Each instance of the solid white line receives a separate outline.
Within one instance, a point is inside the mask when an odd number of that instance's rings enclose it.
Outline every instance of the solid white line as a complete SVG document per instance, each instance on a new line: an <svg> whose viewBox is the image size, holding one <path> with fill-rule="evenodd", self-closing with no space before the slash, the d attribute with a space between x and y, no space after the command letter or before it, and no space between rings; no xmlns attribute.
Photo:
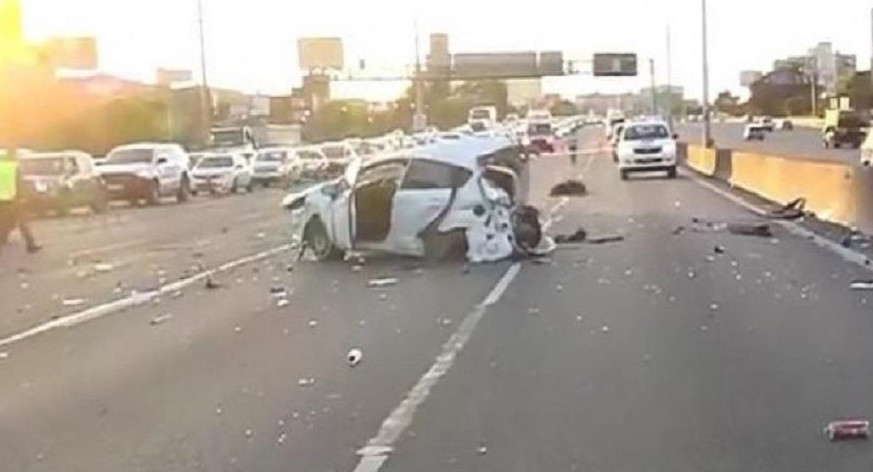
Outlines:
<svg viewBox="0 0 873 472"><path fill-rule="evenodd" d="M92 307L39 325L19 333L0 339L0 348L59 328L68 328L136 306L143 305L160 296L173 293L215 274L233 269L240 266L255 262L292 248L290 244L281 246L225 263L215 268L163 285L153 291L133 294L124 298Z"/></svg>
<svg viewBox="0 0 873 472"><path fill-rule="evenodd" d="M819 247L832 252L848 262L853 263L866 269L873 271L870 260L867 256L863 254L844 247L837 243L814 233L793 222L782 220L773 220L772 222L779 225L795 236L809 240ZM755 214L759 216L766 216L767 212L738 196L730 193L695 175L688 173L689 177L697 183L713 192Z"/></svg>
<svg viewBox="0 0 873 472"><path fill-rule="evenodd" d="M366 446L357 451L362 457L353 472L377 472L386 461L396 442L406 428L411 424L417 409L426 399L434 386L451 368L454 362L469 340L474 330L488 309L498 301L520 271L521 263L514 263L504 274L483 301L465 317L458 329L443 346L442 350L432 366L418 381L402 401L383 422L376 436L369 440Z"/></svg>

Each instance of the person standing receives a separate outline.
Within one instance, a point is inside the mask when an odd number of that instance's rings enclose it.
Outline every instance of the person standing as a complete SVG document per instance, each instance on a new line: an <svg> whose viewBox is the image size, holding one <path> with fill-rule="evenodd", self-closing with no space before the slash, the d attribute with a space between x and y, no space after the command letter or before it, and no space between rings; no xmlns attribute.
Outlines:
<svg viewBox="0 0 873 472"><path fill-rule="evenodd" d="M28 222L28 216L22 196L21 174L15 150L0 153L0 250L5 245L12 230L17 227L25 243L26 251L31 254L39 251L41 247L36 244Z"/></svg>

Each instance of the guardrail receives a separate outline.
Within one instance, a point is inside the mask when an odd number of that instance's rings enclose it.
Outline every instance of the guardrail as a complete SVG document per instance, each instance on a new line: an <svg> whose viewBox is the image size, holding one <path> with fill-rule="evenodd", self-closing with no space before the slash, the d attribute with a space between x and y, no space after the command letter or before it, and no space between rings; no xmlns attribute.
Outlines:
<svg viewBox="0 0 873 472"><path fill-rule="evenodd" d="M681 161L689 168L702 175L754 194L775 203L785 204L798 198L806 198L806 209L813 212L819 219L858 229L866 233L873 233L873 168L843 163L807 160L728 149L707 149L697 145L682 144L679 149Z"/></svg>

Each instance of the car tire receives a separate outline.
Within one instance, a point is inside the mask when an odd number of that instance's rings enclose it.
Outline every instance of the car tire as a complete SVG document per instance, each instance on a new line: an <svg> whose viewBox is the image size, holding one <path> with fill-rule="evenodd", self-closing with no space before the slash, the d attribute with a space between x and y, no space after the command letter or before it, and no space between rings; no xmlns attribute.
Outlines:
<svg viewBox="0 0 873 472"><path fill-rule="evenodd" d="M620 179L624 181L628 180L629 174L630 173L626 170L620 170Z"/></svg>
<svg viewBox="0 0 873 472"><path fill-rule="evenodd" d="M246 186L245 189L247 193L252 193L254 190L254 186L252 182L250 180L249 182Z"/></svg>
<svg viewBox="0 0 873 472"><path fill-rule="evenodd" d="M150 206L158 205L160 201L160 191L159 182L155 181L150 182L150 183L145 196L146 204Z"/></svg>
<svg viewBox="0 0 873 472"><path fill-rule="evenodd" d="M238 192L238 182L236 178L234 178L228 193L235 194Z"/></svg>
<svg viewBox="0 0 873 472"><path fill-rule="evenodd" d="M331 240L323 224L320 219L315 218L308 223L304 231L304 240L307 246L311 251L316 260L321 261L339 260L343 257L343 252L337 248Z"/></svg>
<svg viewBox="0 0 873 472"><path fill-rule="evenodd" d="M187 177L183 176L178 190L177 191L176 199L178 203L183 203L189 200L190 194L190 186Z"/></svg>
<svg viewBox="0 0 873 472"><path fill-rule="evenodd" d="M669 179L673 179L677 178L677 169L675 166L670 168L667 171L667 176Z"/></svg>

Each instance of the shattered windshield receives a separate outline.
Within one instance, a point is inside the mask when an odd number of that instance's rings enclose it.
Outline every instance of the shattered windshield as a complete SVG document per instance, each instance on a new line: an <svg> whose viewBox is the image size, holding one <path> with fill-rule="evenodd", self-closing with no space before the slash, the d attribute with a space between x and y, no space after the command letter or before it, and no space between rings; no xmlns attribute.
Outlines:
<svg viewBox="0 0 873 472"><path fill-rule="evenodd" d="M873 472L873 146L873 2L861 0L810 2L782 0L443 1L0 0L0 472Z"/></svg>

